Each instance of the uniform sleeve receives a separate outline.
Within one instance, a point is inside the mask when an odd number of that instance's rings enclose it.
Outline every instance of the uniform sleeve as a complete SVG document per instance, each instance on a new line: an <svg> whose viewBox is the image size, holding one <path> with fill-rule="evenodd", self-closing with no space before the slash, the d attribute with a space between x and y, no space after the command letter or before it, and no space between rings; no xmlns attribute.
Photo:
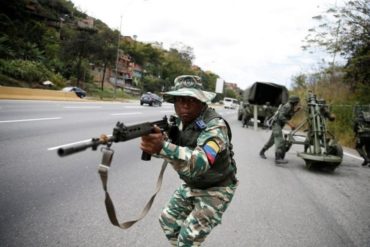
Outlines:
<svg viewBox="0 0 370 247"><path fill-rule="evenodd" d="M285 104L279 112L278 119L282 125L285 125L289 120L289 115L288 115L290 110L291 110L290 104L289 106L288 104L290 103L286 104Z"/></svg>
<svg viewBox="0 0 370 247"><path fill-rule="evenodd" d="M223 119L213 119L207 124L207 128L203 130L197 140L197 146L193 149L186 147L176 145L165 141L162 149L158 155L171 163L174 169L181 175L189 177L195 177L204 173L211 168L213 164L217 159L217 154L226 149L228 141L227 128Z"/></svg>

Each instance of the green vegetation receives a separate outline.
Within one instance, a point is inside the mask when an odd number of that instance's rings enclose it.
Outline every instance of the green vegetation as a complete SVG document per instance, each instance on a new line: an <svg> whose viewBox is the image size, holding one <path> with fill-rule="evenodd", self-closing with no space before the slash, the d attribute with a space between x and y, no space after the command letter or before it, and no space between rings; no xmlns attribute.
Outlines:
<svg viewBox="0 0 370 247"><path fill-rule="evenodd" d="M94 19L94 26L81 24L89 16L77 10L72 2L67 0L19 0L15 1L3 0L0 4L0 76L2 85L28 87L41 87L41 82L49 80L56 84L55 90L70 85L81 87L88 91L89 96L94 96L98 98L128 97L117 88L116 92L104 84L107 70L115 71L118 40L119 34L117 30L112 30L100 20ZM217 75L211 72L206 72L192 65L194 57L192 48L182 44L178 44L169 50L165 50L157 44L148 44L124 37L120 37L119 48L123 53L130 56L132 62L139 65L143 71L143 76L134 78L133 85L144 91L159 92L170 89L176 76L183 74L193 74L201 76L204 80L205 90L214 90ZM101 76L95 76L101 81L94 81L93 68L101 70Z"/></svg>
<svg viewBox="0 0 370 247"><path fill-rule="evenodd" d="M302 73L293 77L293 88L292 93L301 96L301 99L305 99L308 90L313 91L319 98L323 98L330 106L331 110L336 116L336 120L329 123L329 129L340 141L344 145L354 146L353 119L353 105L370 105L370 3L366 0L347 1L344 7L329 8L324 14L313 17L318 22L317 26L309 30L303 49L310 51L318 47L322 48L331 55L331 61L315 73L306 74ZM337 60L343 61L339 64Z"/></svg>
<svg viewBox="0 0 370 247"><path fill-rule="evenodd" d="M94 26L82 26L77 24L88 17L85 13L78 11L72 2L67 0L19 0L15 1L3 0L0 4L0 77L1 85L25 87L41 87L40 82L50 80L56 84L56 90L68 85L78 86L87 90L90 95L98 99L123 98L130 97L121 90L115 90L104 84L105 73L106 69L115 70L118 36L118 30L112 30L100 20L94 20ZM329 123L330 131L334 133L343 145L353 145L352 118L353 105L358 104L370 104L370 4L368 0L346 1L345 6L330 8L325 13L312 17L317 21L317 25L309 30L303 49L314 53L318 47L330 55L330 61L322 61L318 70L313 73L302 73L292 77L292 94L297 94L304 100L308 90L313 91L317 96L326 100L337 120ZM161 92L170 89L176 76L183 74L194 74L202 77L206 90L214 91L218 75L201 69L193 65L194 54L192 48L180 43L167 50L163 49L160 44L148 44L120 36L119 49L131 57L131 61L141 66L144 73L142 77L138 77L133 80L133 85L143 91ZM228 89L224 95L217 95L215 101L220 101L224 96L238 98L234 91ZM93 80L93 68L99 68L101 75L98 82Z"/></svg>
<svg viewBox="0 0 370 247"><path fill-rule="evenodd" d="M45 65L41 63L36 61L22 60L18 59L10 60L6 60L0 59L0 73L9 77L31 83L30 86L32 85L32 82L42 82L48 80L52 81L59 87L64 86L64 78L59 74L57 74L48 69Z"/></svg>

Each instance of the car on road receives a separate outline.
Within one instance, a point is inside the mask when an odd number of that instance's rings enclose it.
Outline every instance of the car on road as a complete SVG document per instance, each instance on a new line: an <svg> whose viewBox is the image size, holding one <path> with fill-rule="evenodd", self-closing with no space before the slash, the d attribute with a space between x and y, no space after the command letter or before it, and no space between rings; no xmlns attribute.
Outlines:
<svg viewBox="0 0 370 247"><path fill-rule="evenodd" d="M233 109L237 108L238 104L239 106L239 102L238 100L233 98L225 97L223 100L224 108L227 109Z"/></svg>
<svg viewBox="0 0 370 247"><path fill-rule="evenodd" d="M147 104L150 106L156 105L161 106L162 104L162 98L155 94L150 92L147 92L142 95L140 99L140 105Z"/></svg>
<svg viewBox="0 0 370 247"><path fill-rule="evenodd" d="M78 87L70 86L72 87L66 87L61 90L64 92L75 92L75 93L78 97L82 98L86 97L87 93L82 89Z"/></svg>

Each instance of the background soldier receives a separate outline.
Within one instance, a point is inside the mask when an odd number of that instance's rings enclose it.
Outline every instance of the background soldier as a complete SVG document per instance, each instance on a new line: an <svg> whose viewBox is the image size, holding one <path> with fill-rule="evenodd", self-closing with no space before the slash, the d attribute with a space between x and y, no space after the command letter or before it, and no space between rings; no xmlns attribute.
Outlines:
<svg viewBox="0 0 370 247"><path fill-rule="evenodd" d="M328 105L327 105L325 100L324 99L321 99L317 100L317 101L320 106L320 114L330 121L334 121L336 117L335 116L335 115L330 112Z"/></svg>
<svg viewBox="0 0 370 247"><path fill-rule="evenodd" d="M248 123L250 120L252 116L252 111L249 103L247 102L245 103L243 103L243 108L242 123L242 127L244 127L244 126L248 128Z"/></svg>
<svg viewBox="0 0 370 247"><path fill-rule="evenodd" d="M360 155L364 158L364 163L363 161L362 166L366 166L368 163L370 167L370 112L360 110L355 112L356 114L354 124L354 129L356 140L356 149Z"/></svg>
<svg viewBox="0 0 370 247"><path fill-rule="evenodd" d="M175 90L164 94L165 100L174 104L177 117L178 131L175 136L170 133L171 141L157 128L155 133L142 137L141 149L147 153L154 154L167 160L185 183L180 186L175 192L161 214L159 221L168 240L175 246L200 246L213 228L221 222L221 218L232 199L237 186L236 167L233 155L231 141L231 131L226 121L212 109L205 104L214 98L214 93L203 91L200 77L184 75L175 78Z"/></svg>
<svg viewBox="0 0 370 247"><path fill-rule="evenodd" d="M271 146L275 144L275 164L285 164L288 162L284 160L285 154L285 148L282 130L286 123L293 129L296 129L293 125L288 122L298 110L300 110L299 102L300 100L298 96L291 96L286 104L279 108L277 113L275 114L276 118L272 125L272 131L271 135L269 139L262 149L259 154L261 158L266 159L265 153Z"/></svg>

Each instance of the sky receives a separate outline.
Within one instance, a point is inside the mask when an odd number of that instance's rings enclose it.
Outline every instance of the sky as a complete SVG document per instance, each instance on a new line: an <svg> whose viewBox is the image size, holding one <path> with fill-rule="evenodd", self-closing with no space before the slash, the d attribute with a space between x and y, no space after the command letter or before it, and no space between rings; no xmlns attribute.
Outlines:
<svg viewBox="0 0 370 247"><path fill-rule="evenodd" d="M272 82L290 87L292 76L302 73L313 72L322 58L319 54L311 54L301 49L304 39L308 32L315 24L313 17L334 6L338 0L174 0L106 0L102 1L80 0L72 0L76 7L81 11L104 22L112 29L120 30L122 35L129 36L136 35L139 42L159 42L163 44L163 48L168 49L175 44L181 43L192 48L195 58L193 63L205 71L209 70L218 75L227 82L235 83L243 90L257 81Z"/></svg>

